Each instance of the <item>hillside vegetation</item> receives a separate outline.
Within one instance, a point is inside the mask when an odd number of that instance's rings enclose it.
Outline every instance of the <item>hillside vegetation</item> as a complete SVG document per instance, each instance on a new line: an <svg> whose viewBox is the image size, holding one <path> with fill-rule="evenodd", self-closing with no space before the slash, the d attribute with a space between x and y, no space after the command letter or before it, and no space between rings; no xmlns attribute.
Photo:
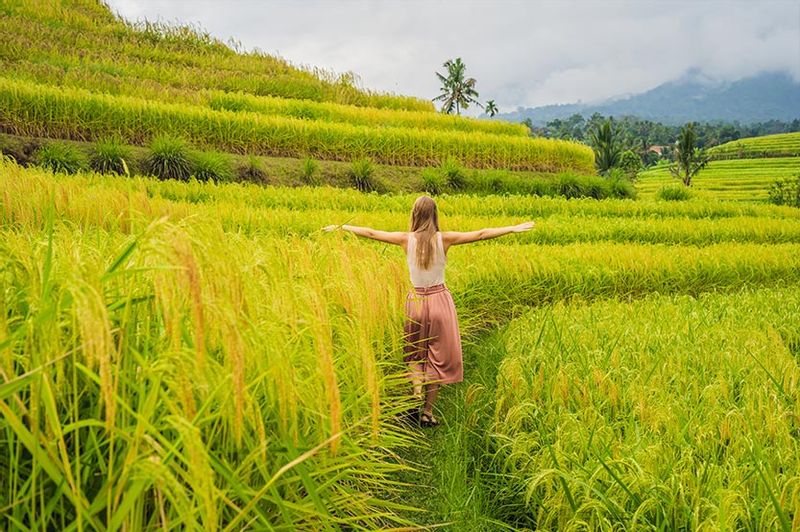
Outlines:
<svg viewBox="0 0 800 532"><path fill-rule="evenodd" d="M709 149L709 155L715 159L736 159L760 157L800 157L800 132L795 132L740 139L722 144Z"/></svg>
<svg viewBox="0 0 800 532"><path fill-rule="evenodd" d="M5 0L0 5L0 32L9 37L0 44L0 130L22 136L100 142L112 136L125 143L146 146L163 134L182 138L200 149L246 155L347 162L365 159L382 165L426 168L451 162L469 168L547 173L570 172L594 175L593 154L588 147L575 143L531 138L525 125L436 114L430 102L399 96L378 94L356 88L347 76L333 79L322 71L301 70L280 59L259 53L240 53L197 29L146 23L130 24L114 16L106 6L90 0L20 2Z"/></svg>
<svg viewBox="0 0 800 532"><path fill-rule="evenodd" d="M84 90L49 86L0 78L0 120L6 130L16 134L82 140L95 140L116 134L132 144L143 144L162 134L181 136L201 147L231 152L290 157L310 156L330 160L350 160L360 157L370 157L381 163L418 166L434 165L453 156L468 167L550 171L573 169L592 172L594 156L590 148L572 142L473 132L469 133L403 128L378 128L240 112L222 111L187 104L165 103L131 97L95 94Z"/></svg>
<svg viewBox="0 0 800 532"><path fill-rule="evenodd" d="M431 102L407 97L374 93L357 88L348 76L334 76L321 70L309 71L296 68L283 59L261 53L240 53L201 30L189 26L177 27L156 23L130 24L117 17L97 0L1 0L0 5L0 32L3 36L0 46L0 63L4 76L63 86L81 87L95 91L177 101L194 101L200 89L214 89L319 101L328 101L361 106L424 111L434 111Z"/></svg>
<svg viewBox="0 0 800 532"><path fill-rule="evenodd" d="M778 179L790 177L800 172L800 156L750 159L713 160L699 174L693 183L692 190L716 199L741 201L766 200L769 187ZM640 175L636 187L642 198L653 198L663 187L678 183L665 166L648 169Z"/></svg>

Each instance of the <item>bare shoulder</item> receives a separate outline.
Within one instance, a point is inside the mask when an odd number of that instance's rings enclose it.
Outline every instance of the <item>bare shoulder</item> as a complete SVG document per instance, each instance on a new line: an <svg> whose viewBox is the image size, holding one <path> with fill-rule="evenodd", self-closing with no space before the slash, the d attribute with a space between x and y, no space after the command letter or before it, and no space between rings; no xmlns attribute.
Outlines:
<svg viewBox="0 0 800 532"><path fill-rule="evenodd" d="M457 232L449 231L440 232L440 234L445 253L449 247L454 244L458 243L458 238L461 233Z"/></svg>
<svg viewBox="0 0 800 532"><path fill-rule="evenodd" d="M403 250L407 252L408 246L409 237L410 233L408 232L398 232L399 242L399 244Z"/></svg>

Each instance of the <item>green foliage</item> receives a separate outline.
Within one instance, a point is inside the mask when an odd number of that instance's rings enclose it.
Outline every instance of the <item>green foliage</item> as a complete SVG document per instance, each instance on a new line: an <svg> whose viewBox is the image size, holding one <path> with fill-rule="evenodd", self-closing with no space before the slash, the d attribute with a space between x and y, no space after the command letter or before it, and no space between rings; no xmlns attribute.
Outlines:
<svg viewBox="0 0 800 532"><path fill-rule="evenodd" d="M5 76L31 79L41 83L64 84L93 91L128 95L152 100L165 99L195 103L204 90L246 93L386 109L434 112L432 102L418 98L374 92L360 88L350 75L338 75L319 68L297 68L282 58L257 51L246 52L232 42L223 42L195 25L174 25L150 21L131 23L117 17L105 3L69 0L55 4L30 2L3 2L0 33L3 37L3 71Z"/></svg>
<svg viewBox="0 0 800 532"><path fill-rule="evenodd" d="M77 148L69 144L61 142L50 142L41 147L36 153L36 161L38 165L58 173L73 174L81 170L86 168L86 157L84 153Z"/></svg>
<svg viewBox="0 0 800 532"><path fill-rule="evenodd" d="M201 181L213 180L216 181L230 181L233 177L233 167L228 155L216 152L195 152L192 156L192 176Z"/></svg>
<svg viewBox="0 0 800 532"><path fill-rule="evenodd" d="M437 195L442 193L445 189L447 185L446 178L437 170L431 168L427 168L422 171L421 177L422 181L422 190L431 195Z"/></svg>
<svg viewBox="0 0 800 532"><path fill-rule="evenodd" d="M692 195L692 191L686 186L673 184L664 186L658 190L656 197L661 200L668 201L682 201L691 199Z"/></svg>
<svg viewBox="0 0 800 532"><path fill-rule="evenodd" d="M763 123L754 123L746 125L714 122L710 123L698 123L696 127L698 147L708 148L722 144L726 147L713 148L714 158L728 158L737 156L738 146L742 147L741 157L755 157L764 151L771 151L779 146L754 147L750 150L748 145L750 141L747 137L762 137L766 135L780 134L800 131L800 120L785 122L771 120ZM626 147L638 150L641 157L645 156L642 146L646 149L651 146L672 146L679 136L681 127L632 116L615 116L615 125ZM522 121L528 121L530 129L537 135L552 138L590 142L590 132L608 118L597 113L588 118L576 113L569 117L551 120L543 127L534 126L529 118ZM779 152L789 155L794 154L792 146L781 139ZM658 157L657 153L648 156ZM738 144L740 138L743 142Z"/></svg>
<svg viewBox="0 0 800 532"><path fill-rule="evenodd" d="M637 193L635 187L628 179L616 177L608 178L608 183L609 193L607 197L618 198L622 199L625 198L635 199L637 197Z"/></svg>
<svg viewBox="0 0 800 532"><path fill-rule="evenodd" d="M800 172L793 176L777 180L771 186L768 191L769 202L776 205L784 205L796 207L800 207Z"/></svg>
<svg viewBox="0 0 800 532"><path fill-rule="evenodd" d="M253 155L249 155L244 162L238 169L238 176L239 180L257 183L266 184L270 182L262 160L258 157Z"/></svg>
<svg viewBox="0 0 800 532"><path fill-rule="evenodd" d="M189 146L182 138L165 135L161 135L156 137L151 141L148 154L145 158L143 165L145 173L163 179L187 180L192 174L192 154Z"/></svg>
<svg viewBox="0 0 800 532"><path fill-rule="evenodd" d="M623 171L625 175L631 182L635 181L639 174L644 168L643 162L640 156L631 150L625 150L621 155L617 166Z"/></svg>
<svg viewBox="0 0 800 532"><path fill-rule="evenodd" d="M353 186L358 190L364 192L376 191L379 187L374 177L374 166L371 160L367 158L363 158L352 161L349 171L349 175Z"/></svg>
<svg viewBox="0 0 800 532"><path fill-rule="evenodd" d="M493 117L499 112L495 102L494 100L488 100L486 103L484 111L491 117Z"/></svg>
<svg viewBox="0 0 800 532"><path fill-rule="evenodd" d="M213 110L226 110L238 112L247 111L273 116L281 116L301 119L309 121L335 122L374 127L396 127L450 131L477 132L502 135L527 136L528 132L524 125L498 120L492 121L475 119L425 111L411 111L397 112L393 110L362 107L325 102L260 96L250 94L221 92L214 91L204 97L203 103Z"/></svg>
<svg viewBox="0 0 800 532"><path fill-rule="evenodd" d="M453 60L448 60L443 65L447 71L446 76L436 72L436 75L442 85L440 89L441 94L433 99L436 101L442 101L442 113L451 114L454 110L458 116L461 109L466 109L473 103L481 106L477 99L479 95L475 89L476 81L474 78L465 78L465 72L466 68L460 57Z"/></svg>
<svg viewBox="0 0 800 532"><path fill-rule="evenodd" d="M302 182L307 185L315 185L319 184L319 179L316 177L319 169L319 163L312 158L306 157L300 161L300 177Z"/></svg>
<svg viewBox="0 0 800 532"><path fill-rule="evenodd" d="M456 159L452 158L447 158L439 165L439 171L447 186L454 191L463 190L466 186L466 180L465 171Z"/></svg>
<svg viewBox="0 0 800 532"><path fill-rule="evenodd" d="M605 179L594 176L582 176L574 174L560 174L556 179L554 183L556 194L568 198L577 198L586 197L600 199L609 196L609 184Z"/></svg>
<svg viewBox="0 0 800 532"><path fill-rule="evenodd" d="M709 158L704 151L696 147L696 133L693 123L688 123L683 128L675 147L675 161L669 168L671 174L676 178L680 179L685 186L691 186L692 180L709 162Z"/></svg>
<svg viewBox="0 0 800 532"><path fill-rule="evenodd" d="M708 150L709 156L715 159L770 157L793 157L800 156L800 132L787 133L739 139L735 141L716 146Z"/></svg>
<svg viewBox="0 0 800 532"><path fill-rule="evenodd" d="M707 191L710 197L722 200L736 200L741 201L768 200L767 191L776 179L788 178L795 174L800 166L800 158L780 157L773 158L715 160L710 162L702 171L702 179L694 183L692 189ZM660 187L677 182L668 171L668 165L647 170L640 175L637 186L643 198L653 197Z"/></svg>
<svg viewBox="0 0 800 532"><path fill-rule="evenodd" d="M598 171L601 175L605 175L610 169L619 165L622 151L620 139L611 119L608 119L591 131L591 142L595 155L595 164Z"/></svg>
<svg viewBox="0 0 800 532"><path fill-rule="evenodd" d="M165 518L198 530L204 521L233 529L246 520L256 528L289 528L301 521L316 531L345 522L353 528L376 529L395 524L396 505L383 504L385 490L397 486L394 467L409 447L431 455L393 421L408 390L400 359L403 298L397 289L409 283L399 257L355 239L320 235L319 227L358 216L357 224L388 229L405 226L416 193L388 197L329 187L319 189L170 181L87 175L64 180L43 171L0 163L0 198L13 198L3 210L0 255L14 268L0 278L14 361L2 389L31 373L49 401L30 401L36 390L25 387L0 418L0 478L10 478L8 500L24 501L15 519L30 529L72 517L71 493L38 466L37 456L56 462L56 473L78 460L85 471L99 470L119 455L137 454L150 438L175 454L157 470L182 480L169 488L182 505L164 504ZM450 471L469 461L475 483L484 475L515 504L494 503L495 516L515 528L519 510L535 515L538 528L562 529L563 521L611 520L609 507L629 524L658 529L657 516L702 516L716 525L715 492L702 499L680 496L725 485L725 477L698 478L694 465L721 447L693 434L704 425L678 426L669 406L677 405L689 421L724 408L736 413L718 418L738 423L773 411L768 428L774 436L753 439L763 446L782 445L775 457L795 459L790 385L800 377L792 352L798 313L796 283L800 281L800 216L795 210L766 205L698 201L679 203L502 196L450 195L440 203L447 228L470 231L532 218L541 223L536 229L484 245L466 246L450 257L451 283L468 347L487 321L504 322L529 304L542 311L506 343L519 365L494 352L467 358L478 367L503 362L502 375L445 392L438 408L463 392L481 419L444 415L445 424L431 435L440 444L474 432L468 456L442 444L434 456L451 455ZM769 297L743 306L756 320L729 337L737 306L707 308L692 297L682 297L677 314L670 302L629 308L647 294L723 292L758 284L790 285L792 301ZM766 530L776 523L752 469L741 464L725 473L738 476L735 496ZM153 517L149 504L158 504L158 485L145 484L128 509L109 516L131 529ZM46 452L50 436L28 437L24 414L64 434L65 454ZM655 515L631 499L597 459L598 455L641 501L664 503ZM651 449L667 437L672 468L659 468ZM120 469L102 481L113 491L126 490L132 477ZM292 459L320 446L300 464L303 475L278 475ZM130 204L132 190L149 199L147 208L110 216ZM281 489L263 491L264 508L246 505L277 474ZM29 501L42 496L54 496L51 513L37 514ZM477 491L460 487L447 496L454 509ZM792 489L791 476L774 475L771 489L780 494ZM557 479L562 478L580 504L576 518ZM93 483L74 487L88 505L97 497ZM553 450L560 466L540 443L567 434ZM777 378L775 385L751 360L744 346ZM543 489L523 498L517 486L530 486L534 478ZM514 174L497 171L483 176L513 183ZM626 452L611 460L604 453L610 442ZM55 306L50 314L40 312L43 292ZM697 372L698 364L724 370L719 376ZM739 459L741 450L732 441L724 456ZM80 440L66 437L73 426L83 426ZM37 454L13 451L27 444L37 444ZM660 528L686 529L679 519ZM28 471L37 472L37 483L23 481ZM321 515L312 495L331 513ZM764 411L741 409L741 400ZM277 452L264 452L265 437ZM45 336L28 339L32 327ZM561 467L557 478L541 474ZM69 378L59 381L58 363ZM340 433L335 451L329 438ZM354 510L364 494L371 500ZM353 356L354 338L363 347ZM54 371L36 370L46 362Z"/></svg>
<svg viewBox="0 0 800 532"><path fill-rule="evenodd" d="M630 529L683 530L707 528L791 531L794 502L782 495L793 489L800 464L798 457L795 390L788 379L800 376L797 351L800 292L795 288L703 293L692 297L681 288L665 285L670 292L681 290L679 295L652 294L640 299L566 302L533 310L510 324L506 339L507 352L498 370L494 424L488 432L495 443L494 468L506 472L510 486L525 486L531 496L525 498L525 513L536 516L536 529L571 530L589 523L626 523ZM718 268L711 261L703 283L718 285L747 274ZM708 460L725 466L717 473L697 473L712 468ZM653 284L655 273L649 266L647 282ZM692 276L700 272L691 264Z"/></svg>
<svg viewBox="0 0 800 532"><path fill-rule="evenodd" d="M162 135L184 138L189 142L218 151L281 157L313 157L317 159L347 161L359 157L368 157L380 164L428 167L447 157L456 157L464 166L472 168L498 168L552 172L568 170L587 172L593 167L593 155L589 147L569 142L512 135L477 134L467 135L453 131L391 127L369 127L249 113L222 112L191 104L174 104L94 93L63 87L48 87L0 77L0 106L6 131L19 135L77 138L95 137L116 134L126 143L139 144L142 139Z"/></svg>
<svg viewBox="0 0 800 532"><path fill-rule="evenodd" d="M94 171L107 174L130 175L129 163L131 160L131 150L124 146L118 138L114 137L109 137L100 140L93 145L89 161L89 165Z"/></svg>

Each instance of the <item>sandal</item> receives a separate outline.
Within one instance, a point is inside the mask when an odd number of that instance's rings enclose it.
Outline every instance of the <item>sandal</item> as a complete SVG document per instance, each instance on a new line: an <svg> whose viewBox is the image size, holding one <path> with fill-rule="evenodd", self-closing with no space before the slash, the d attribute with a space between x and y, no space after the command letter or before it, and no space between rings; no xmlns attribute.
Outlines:
<svg viewBox="0 0 800 532"><path fill-rule="evenodd" d="M412 408L398 414L398 417L401 423L410 425L414 424L419 420L420 412L420 408Z"/></svg>
<svg viewBox="0 0 800 532"><path fill-rule="evenodd" d="M434 418L432 414L428 414L423 411L420 415L420 426L423 428L428 428L435 427L440 425L440 421Z"/></svg>

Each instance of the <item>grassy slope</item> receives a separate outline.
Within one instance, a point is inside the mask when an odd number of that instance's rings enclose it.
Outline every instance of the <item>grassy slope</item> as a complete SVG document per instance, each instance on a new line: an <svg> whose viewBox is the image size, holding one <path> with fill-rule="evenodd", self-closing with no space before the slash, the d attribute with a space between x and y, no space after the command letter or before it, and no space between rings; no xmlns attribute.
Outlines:
<svg viewBox="0 0 800 532"><path fill-rule="evenodd" d="M800 157L769 158L722 160L713 161L693 179L693 189L702 193L706 193L711 197L722 200L766 200L768 187L778 179L792 176L800 171ZM636 187L642 198L651 198L663 186L677 182L671 175L666 167L661 167L642 172Z"/></svg>
<svg viewBox="0 0 800 532"><path fill-rule="evenodd" d="M204 148L277 157L301 157L308 155L318 159L348 161L364 156L389 165L432 165L452 156L468 167L558 172L567 169L593 174L591 150L578 144L528 139L524 126L433 114L430 102L355 89L347 79L332 79L323 72L298 70L280 59L260 54L240 54L204 33L191 28L147 24L134 27L114 16L106 7L92 0L18 2L7 0L0 4L0 33L9 35L0 45L0 61L5 76L0 118L5 132L85 141L114 133L139 146L159 132L179 135Z"/></svg>
<svg viewBox="0 0 800 532"><path fill-rule="evenodd" d="M195 105L166 103L130 97L98 94L80 89L62 88L0 78L0 123L7 131L19 134L78 140L90 140L115 135L132 144L143 144L162 134L181 136L201 147L225 151L274 156L311 157L332 160L351 160L367 156L382 163L421 166L436 164L449 157L454 157L463 165L476 168L503 168L520 170L557 171L568 169L585 172L593 172L593 151L585 145L565 141L515 136L400 127L380 128L244 112L218 111Z"/></svg>
<svg viewBox="0 0 800 532"><path fill-rule="evenodd" d="M237 175L249 164L250 156L227 153L226 156L234 170L234 179L264 185L295 187L308 185L317 186L324 185L352 189L351 162L315 160L316 169L309 179L303 176L303 167L307 160L298 158L253 156L260 164L265 174L263 180L254 180L249 177L241 178ZM599 178L571 173L560 174L540 172L472 169L461 168L465 183L464 193L488 194L525 194L556 195L555 184L560 179L590 180ZM391 193L406 193L425 190L423 176L425 168L396 165L375 164L373 176L380 192ZM29 137L0 133L0 153L13 157L19 164L32 165L37 163L36 150L52 141L52 139L37 137ZM148 152L148 148L132 145L126 145L132 157L126 162L132 174L143 174L142 163ZM89 158L95 143L80 141L58 140L75 147ZM438 176L438 169L433 169Z"/></svg>
<svg viewBox="0 0 800 532"><path fill-rule="evenodd" d="M6 76L60 85L84 87L113 94L130 94L158 99L191 99L199 89L217 89L267 95L397 109L434 110L431 102L407 97L378 94L356 88L345 78L339 78L322 71L300 70L282 59L261 53L238 53L210 35L191 27L171 27L151 23L135 27L115 17L107 7L96 0L2 0L0 6L0 32L4 37L0 45L0 64Z"/></svg>
<svg viewBox="0 0 800 532"><path fill-rule="evenodd" d="M780 134L768 135L759 137L745 138L723 144L710 149L709 154L714 158L720 159L758 157L800 157L800 132Z"/></svg>

